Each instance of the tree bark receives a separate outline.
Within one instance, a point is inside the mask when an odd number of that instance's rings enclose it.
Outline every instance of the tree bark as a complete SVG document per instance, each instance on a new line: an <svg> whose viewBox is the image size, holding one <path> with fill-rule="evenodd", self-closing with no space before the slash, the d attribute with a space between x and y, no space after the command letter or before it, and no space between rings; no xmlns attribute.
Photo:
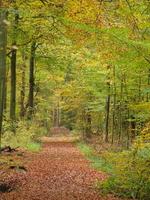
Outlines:
<svg viewBox="0 0 150 200"><path fill-rule="evenodd" d="M115 124L116 112L116 92L117 94L116 89L116 70L114 65L113 70L113 82L114 80L113 87L113 112L112 127L112 139L111 143L113 144L114 142L114 138L116 123Z"/></svg>
<svg viewBox="0 0 150 200"><path fill-rule="evenodd" d="M11 91L10 106L10 119L13 121L15 121L16 117L16 53L17 55L16 49L12 49L11 56Z"/></svg>
<svg viewBox="0 0 150 200"><path fill-rule="evenodd" d="M118 144L120 144L122 135L122 130L123 126L122 128L123 118L122 120L123 116L122 118L123 108L123 91L124 87L123 78L123 74L121 78L120 91L120 97L119 112L119 129L118 140Z"/></svg>
<svg viewBox="0 0 150 200"><path fill-rule="evenodd" d="M8 83L8 78L9 70L6 66L6 72L5 85L5 89L4 102L4 112L8 111L7 110L7 97ZM8 66L8 63L7 64Z"/></svg>
<svg viewBox="0 0 150 200"><path fill-rule="evenodd" d="M92 126L91 128L92 124L92 120L91 115L90 113L87 113L86 118L86 136L87 138L91 138L91 134L92 130L91 131Z"/></svg>
<svg viewBox="0 0 150 200"><path fill-rule="evenodd" d="M139 96L139 103L142 99L141 96L141 92L142 80L140 74L139 76L139 84L138 88L139 92L138 90Z"/></svg>
<svg viewBox="0 0 150 200"><path fill-rule="evenodd" d="M148 69L148 72L147 83L148 89L150 85L150 69ZM147 102L149 102L149 90L147 93L147 97L146 98Z"/></svg>
<svg viewBox="0 0 150 200"><path fill-rule="evenodd" d="M34 76L35 64L35 55L36 47L36 43L37 42L33 41L31 47L30 63L29 72L29 98L28 102L29 108L28 118L31 119L32 119L33 114L34 110L34 92L35 80Z"/></svg>
<svg viewBox="0 0 150 200"><path fill-rule="evenodd" d="M56 127L60 127L61 121L61 112L60 105L60 101L58 98L57 103L58 104L54 105L53 112L53 126Z"/></svg>
<svg viewBox="0 0 150 200"><path fill-rule="evenodd" d="M12 124L16 119L16 69L17 55L16 38L17 32L17 28L18 24L19 16L16 11L14 22L13 39L11 55L11 90L10 107L10 119L12 120ZM16 10L17 12L17 9Z"/></svg>
<svg viewBox="0 0 150 200"><path fill-rule="evenodd" d="M3 115L4 104L5 90L5 86L6 70L6 55L7 39L7 28L5 23L4 22L7 18L7 12L3 9L1 9L0 12L0 150L1 148L1 139L2 131Z"/></svg>
<svg viewBox="0 0 150 200"><path fill-rule="evenodd" d="M25 80L25 76L26 64L26 56L24 51L22 54L22 59L23 61L21 71L22 71L21 74L21 84L20 99L20 116L22 119L25 115L25 109L26 111L25 106L25 82L26 84Z"/></svg>
<svg viewBox="0 0 150 200"><path fill-rule="evenodd" d="M107 87L108 92L106 100L106 118L105 133L105 142L109 142L109 123L110 109L110 98L111 100L110 91L110 76L108 71ZM110 66L109 65L107 69L110 70Z"/></svg>

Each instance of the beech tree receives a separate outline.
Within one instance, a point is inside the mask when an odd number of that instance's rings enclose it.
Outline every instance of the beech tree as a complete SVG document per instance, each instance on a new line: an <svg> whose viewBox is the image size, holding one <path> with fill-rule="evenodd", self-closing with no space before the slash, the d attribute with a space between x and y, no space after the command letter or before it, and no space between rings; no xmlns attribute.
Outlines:
<svg viewBox="0 0 150 200"><path fill-rule="evenodd" d="M2 7L2 3L1 1L0 8L0 149L1 147L1 143L2 131L3 115L4 105L5 89L5 85L6 69L6 56L7 40L7 11L6 9Z"/></svg>

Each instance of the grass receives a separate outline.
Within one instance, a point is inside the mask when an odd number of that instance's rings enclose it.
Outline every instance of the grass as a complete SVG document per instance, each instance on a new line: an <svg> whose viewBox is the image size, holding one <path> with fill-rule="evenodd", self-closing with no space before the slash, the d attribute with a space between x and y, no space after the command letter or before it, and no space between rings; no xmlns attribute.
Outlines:
<svg viewBox="0 0 150 200"><path fill-rule="evenodd" d="M27 150L31 151L32 152L39 152L41 149L41 144L39 143L33 142L31 142L26 145Z"/></svg>
<svg viewBox="0 0 150 200"><path fill-rule="evenodd" d="M14 136L9 138L5 138L1 141L3 141L2 143L2 147L7 146L9 146L13 148L17 148L17 147L26 149L27 150L32 152L36 152L40 151L41 147L41 143L39 142L37 142L28 137L29 138L25 137L18 136Z"/></svg>
<svg viewBox="0 0 150 200"><path fill-rule="evenodd" d="M92 167L97 170L99 171L103 171L108 173L111 174L113 173L113 168L112 164L107 161L99 155L97 154L96 153L94 149L88 145L82 142L83 143L79 142L81 143L77 143L77 146L83 154L90 162Z"/></svg>
<svg viewBox="0 0 150 200"><path fill-rule="evenodd" d="M20 149L20 147L25 149L31 152L39 152L41 149L41 144L33 141L29 141L28 143L21 143L17 145L16 145L15 141L14 144L11 140L11 143L7 142L9 143L4 143L6 144L1 147L7 146L11 146L9 147L15 148L19 147Z"/></svg>

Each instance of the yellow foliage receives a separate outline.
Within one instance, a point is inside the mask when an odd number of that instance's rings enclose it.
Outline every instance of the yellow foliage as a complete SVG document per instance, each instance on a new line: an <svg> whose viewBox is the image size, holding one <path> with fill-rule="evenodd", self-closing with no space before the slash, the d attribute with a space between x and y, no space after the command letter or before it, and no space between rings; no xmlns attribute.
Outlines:
<svg viewBox="0 0 150 200"><path fill-rule="evenodd" d="M100 8L100 4L95 0L84 0L80 1L76 0L70 0L69 2L68 0L67 6L66 17L71 20L75 22L82 22L90 24L96 23L100 23L101 19L100 20L100 15L102 11Z"/></svg>
<svg viewBox="0 0 150 200"><path fill-rule="evenodd" d="M150 145L150 122L148 123L147 124L142 131L140 135L135 141L133 147L137 149L141 149L147 147L149 147Z"/></svg>

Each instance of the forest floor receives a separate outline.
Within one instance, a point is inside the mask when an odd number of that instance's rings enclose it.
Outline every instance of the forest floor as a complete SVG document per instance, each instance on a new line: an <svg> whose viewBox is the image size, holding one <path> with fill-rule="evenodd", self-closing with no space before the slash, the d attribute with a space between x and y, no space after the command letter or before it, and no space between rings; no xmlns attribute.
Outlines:
<svg viewBox="0 0 150 200"><path fill-rule="evenodd" d="M41 151L37 153L33 153L25 152L21 155L15 153L11 156L10 163L14 159L20 159L24 167L16 168L11 167L12 172L0 169L0 176L4 176L3 181L9 184L12 184L10 188L3 185L4 190L0 192L0 200L117 200L119 199L111 196L102 197L96 189L95 184L97 180L102 181L106 179L107 175L102 172L98 172L91 168L89 160L88 162L73 142L72 138L66 139L64 136L63 138L57 137L50 138L43 138L43 146ZM0 182L2 190L2 185L1 180Z"/></svg>

